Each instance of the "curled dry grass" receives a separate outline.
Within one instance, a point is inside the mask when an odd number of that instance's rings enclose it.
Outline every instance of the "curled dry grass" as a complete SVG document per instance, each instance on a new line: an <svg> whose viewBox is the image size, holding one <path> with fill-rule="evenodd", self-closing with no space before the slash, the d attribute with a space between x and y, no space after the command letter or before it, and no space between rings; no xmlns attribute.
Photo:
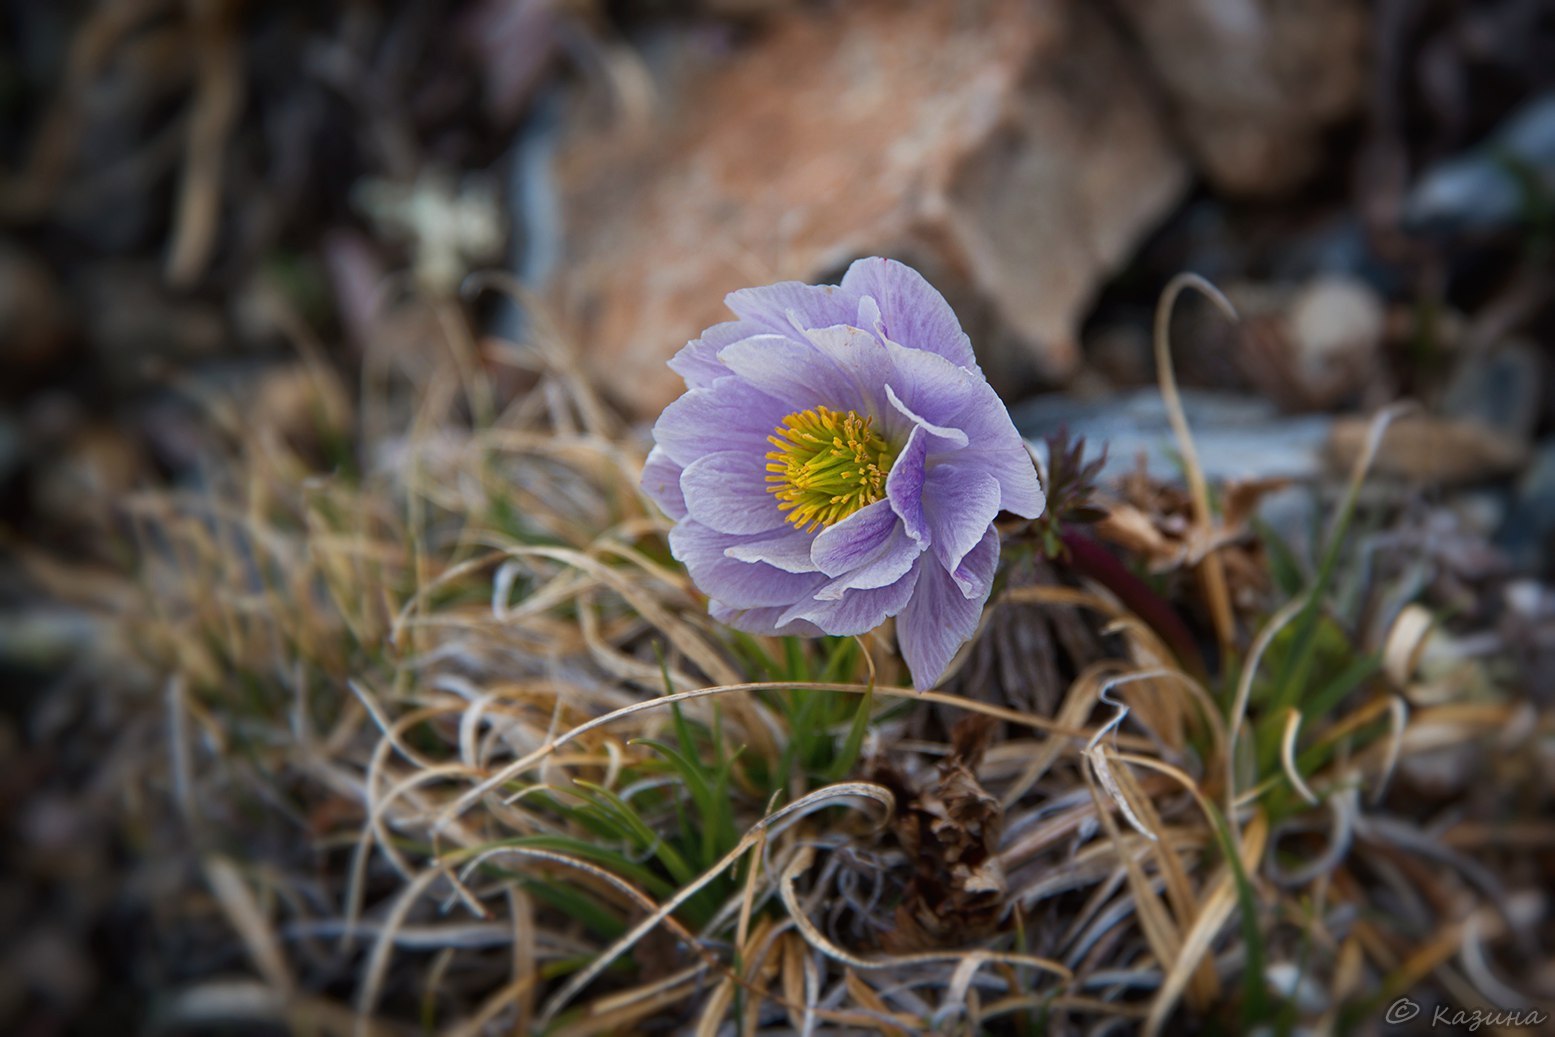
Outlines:
<svg viewBox="0 0 1555 1037"><path fill-rule="evenodd" d="M218 1020L271 1020L314 1033L835 1033L1156 1031L1211 1016L1234 1029L1301 1023L1332 1031L1370 1028L1393 996L1428 987L1457 1005L1522 1006L1551 942L1537 858L1555 846L1546 792L1532 779L1551 740L1551 716L1492 682L1421 677L1418 662L1432 625L1420 608L1404 609L1375 646L1357 640L1335 600L1344 518L1306 582L1250 629L1233 617L1215 545L1194 560L1199 597L1224 661L1215 687L1189 675L1153 630L1100 587L1075 579L1009 588L995 609L1070 610L1093 630L1106 655L1071 674L1052 716L965 694L970 667L941 694L907 691L887 637L809 642L741 638L711 623L635 486L645 445L613 418L555 337L538 327L533 345L473 344L450 311L448 340L413 370L372 357L359 394L314 364L317 428L291 437L232 415L236 456L203 491L145 496L132 504L144 560L144 610L133 621L138 644L168 675L164 788L211 897L179 904L170 928L204 933L213 965L160 1006L162 1027L196 1032ZM927 866L904 848L907 807L959 823L934 796L958 764L946 725L960 714L986 717L994 734L964 768L990 822L991 857L978 869L995 905L976 941L904 936L899 908ZM1526 779L1489 813L1426 824L1390 779L1408 760L1462 750ZM1201 544L1217 545L1209 492L1186 449ZM946 858L941 876L952 891L969 888ZM497 386L529 381L504 409Z"/></svg>

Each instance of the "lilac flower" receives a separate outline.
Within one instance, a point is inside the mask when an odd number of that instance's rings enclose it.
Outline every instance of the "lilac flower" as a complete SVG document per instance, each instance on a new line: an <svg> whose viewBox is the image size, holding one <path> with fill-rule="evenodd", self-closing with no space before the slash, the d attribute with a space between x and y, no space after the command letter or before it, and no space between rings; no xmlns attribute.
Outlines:
<svg viewBox="0 0 1555 1037"><path fill-rule="evenodd" d="M669 362L689 387L659 418L643 478L644 489L675 521L670 549L709 598L711 615L739 629L765 634L860 635L895 615L900 648L919 689L934 685L960 645L972 636L991 588L1000 546L992 522L1002 509L1035 519L1044 508L1044 494L1022 439L976 363L969 340L946 302L915 270L888 259L855 261L837 287L787 282L730 293L725 302L739 319L713 326Z"/></svg>

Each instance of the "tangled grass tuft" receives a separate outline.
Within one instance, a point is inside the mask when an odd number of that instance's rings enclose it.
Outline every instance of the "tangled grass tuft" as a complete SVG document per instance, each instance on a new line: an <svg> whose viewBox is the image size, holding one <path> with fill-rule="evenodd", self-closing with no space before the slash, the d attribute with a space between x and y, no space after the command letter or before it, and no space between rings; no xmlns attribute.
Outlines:
<svg viewBox="0 0 1555 1037"><path fill-rule="evenodd" d="M167 675L165 758L154 779L170 807L159 845L188 845L211 896L171 898L159 923L208 966L163 1000L160 1025L174 1033L248 1021L319 1033L1051 1033L1185 1026L1371 1028L1391 998L1428 989L1452 1004L1512 1009L1551 975L1549 888L1551 714L1474 659L1422 666L1433 623L1421 605L1382 605L1346 578L1361 467L1316 559L1288 557L1251 610L1234 609L1224 554L1245 549L1252 534L1224 528L1188 449L1189 548L1173 576L1143 576L1218 647L1218 664L1187 658L1181 635L1076 564L1054 527L1007 529L1010 578L943 692L912 693L887 636L809 641L747 637L716 626L664 545L665 525L636 491L644 446L595 394L558 338L539 326L529 346L470 342L449 311L450 340L412 366L381 362L354 392L312 364L312 427L285 435L234 423L233 454L203 489L135 499L144 595L129 628L142 653ZM1505 783L1431 804L1417 784L1443 758Z"/></svg>

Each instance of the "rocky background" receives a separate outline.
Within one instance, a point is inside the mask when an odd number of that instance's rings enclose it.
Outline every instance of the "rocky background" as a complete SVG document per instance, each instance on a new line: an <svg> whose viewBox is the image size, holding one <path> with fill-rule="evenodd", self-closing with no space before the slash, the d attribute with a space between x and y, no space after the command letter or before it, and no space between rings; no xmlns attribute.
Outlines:
<svg viewBox="0 0 1555 1037"><path fill-rule="evenodd" d="M1063 425L1110 444L1113 470L1175 471L1154 386L1150 323L1157 295L1175 272L1197 271L1224 290L1243 318L1233 326L1202 303L1184 305L1173 327L1176 364L1211 475L1321 480L1356 456L1370 412L1403 397L1422 405L1386 439L1373 492L1397 496L1415 516L1399 543L1452 557L1465 609L1515 631L1536 695L1555 692L1555 393L1550 392L1555 299L1555 7L1541 0L1027 0L780 2L765 0L506 0L242 4L233 0L2 1L0 15L0 836L6 844L0 930L14 936L0 965L0 1027L26 1035L65 1032L207 964L136 958L144 899L117 879L131 846L109 821L118 808L113 721L93 705L105 684L145 683L112 619L132 599L134 502L142 490L203 486L211 444L242 436L302 439L325 472L342 447L323 435L309 365L322 363L354 380L387 366L412 373L450 305L472 314L492 351L546 322L625 415L649 420L678 389L663 360L721 314L725 291L782 278L831 280L859 255L888 254L918 265L962 313L985 367L1033 438ZM530 308L466 292L474 273L517 282ZM1275 517L1298 535L1311 516Z"/></svg>

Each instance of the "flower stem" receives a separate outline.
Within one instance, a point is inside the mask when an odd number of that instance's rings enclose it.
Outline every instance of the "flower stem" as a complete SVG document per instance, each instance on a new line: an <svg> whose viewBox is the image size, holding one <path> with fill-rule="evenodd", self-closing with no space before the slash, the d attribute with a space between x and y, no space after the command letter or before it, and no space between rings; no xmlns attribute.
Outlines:
<svg viewBox="0 0 1555 1037"><path fill-rule="evenodd" d="M1134 613L1156 632L1173 652L1182 666L1199 679L1205 679L1208 673L1203 654L1195 638L1178 613L1146 584L1132 573L1113 555L1088 535L1071 528L1059 532L1067 556L1064 560L1076 572L1099 582L1114 594L1124 606Z"/></svg>

